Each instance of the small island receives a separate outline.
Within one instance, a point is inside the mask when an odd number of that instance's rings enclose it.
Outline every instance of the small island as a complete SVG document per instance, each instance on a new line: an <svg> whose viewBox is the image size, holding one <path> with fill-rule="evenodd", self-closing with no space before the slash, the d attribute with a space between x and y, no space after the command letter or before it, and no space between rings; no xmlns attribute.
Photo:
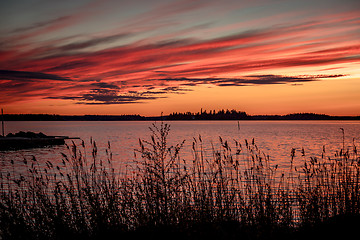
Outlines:
<svg viewBox="0 0 360 240"><path fill-rule="evenodd" d="M0 136L0 151L16 150L23 149L34 148L49 147L47 146L61 145L65 144L65 139L71 139L67 136L48 136L41 132L39 133L29 132L25 132L21 131L14 134L10 133L5 136Z"/></svg>

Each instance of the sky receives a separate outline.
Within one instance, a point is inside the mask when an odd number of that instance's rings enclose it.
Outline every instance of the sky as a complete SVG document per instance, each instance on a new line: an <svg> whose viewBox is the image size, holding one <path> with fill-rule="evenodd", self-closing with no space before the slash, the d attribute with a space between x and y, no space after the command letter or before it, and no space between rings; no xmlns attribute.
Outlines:
<svg viewBox="0 0 360 240"><path fill-rule="evenodd" d="M281 114L309 112L333 115L360 115L360 0L254 0L250 1L232 0L135 0L131 1L115 0L0 0L0 107L7 113L44 113L70 115L95 114L108 115L139 114L145 116L157 116L174 112L198 112L204 110L234 109L252 114Z"/></svg>

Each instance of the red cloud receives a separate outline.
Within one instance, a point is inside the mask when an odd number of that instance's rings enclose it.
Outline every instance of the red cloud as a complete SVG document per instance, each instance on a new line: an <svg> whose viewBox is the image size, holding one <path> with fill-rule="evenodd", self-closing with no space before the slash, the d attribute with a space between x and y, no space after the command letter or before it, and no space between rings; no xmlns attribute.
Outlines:
<svg viewBox="0 0 360 240"><path fill-rule="evenodd" d="M323 16L311 21L243 32L227 36L207 40L184 38L180 40L177 38L145 44L140 42L136 42L107 49L91 50L100 45L126 38L130 39L135 35L122 32L117 32L107 35L92 37L88 40L76 41L71 39L50 41L40 47L34 46L30 43L21 45L15 43L14 47L0 51L0 64L6 71L28 72L28 82L10 75L0 79L0 85L3 93L0 98L0 102L15 101L36 96L53 99L81 100L86 103L91 100L95 103L129 103L154 99L156 94L160 95L170 92L165 90L166 86L177 87L204 83L222 86L237 86L249 84L273 84L274 77L255 82L242 81L244 76L257 72L263 72L265 77L267 71L278 71L280 77L282 70L291 67L312 67L331 68L333 64L346 63L360 63L360 45L355 35L359 31L358 16L353 12L331 18ZM40 27L43 29L30 32L28 36L46 33L66 26L78 18L61 18ZM189 1L189 5L172 5L166 6L174 11L185 11L189 8L198 8L198 4L192 5ZM294 81L312 81L322 79L314 77L309 79L299 78L292 76L290 80L283 78L275 83L290 83ZM72 81L62 82L60 87L54 87L54 75ZM221 76L225 74L233 76L234 81L222 78L217 81L208 81L215 76ZM145 21L151 14L138 21ZM151 84L153 91L148 91ZM17 97L9 97L15 93ZM108 86L113 86L110 92ZM145 42L152 42L150 38Z"/></svg>

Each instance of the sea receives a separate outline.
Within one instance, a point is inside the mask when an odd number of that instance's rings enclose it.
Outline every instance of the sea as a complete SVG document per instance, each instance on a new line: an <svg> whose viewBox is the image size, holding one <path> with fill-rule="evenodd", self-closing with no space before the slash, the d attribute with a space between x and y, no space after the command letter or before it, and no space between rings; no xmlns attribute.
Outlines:
<svg viewBox="0 0 360 240"><path fill-rule="evenodd" d="M171 126L167 140L167 147L183 143L180 153L180 157L184 162L194 160L194 154L193 143L196 142L197 146L201 147L204 157L209 160L213 159L214 151L221 151L221 142L226 142L236 155L236 141L243 146L247 143L255 143L261 154L268 157L270 164L279 166L282 171L287 171L290 165L291 155L295 152L295 162L300 166L307 158L316 157L331 157L343 148L353 151L355 145L359 150L360 140L360 121L170 121L162 122L140 121L13 121L5 123L5 133L24 131L41 132L47 135L77 137L81 139L66 139L66 145L13 151L0 151L0 173L5 173L9 171L25 171L23 162L35 158L41 163L48 161L58 165L66 155L70 155L71 145L76 145L86 158L92 158L92 145L95 141L97 148L97 158L108 159L110 149L114 166L120 170L134 164L141 159L139 140L151 142L152 130L160 129L162 123Z"/></svg>

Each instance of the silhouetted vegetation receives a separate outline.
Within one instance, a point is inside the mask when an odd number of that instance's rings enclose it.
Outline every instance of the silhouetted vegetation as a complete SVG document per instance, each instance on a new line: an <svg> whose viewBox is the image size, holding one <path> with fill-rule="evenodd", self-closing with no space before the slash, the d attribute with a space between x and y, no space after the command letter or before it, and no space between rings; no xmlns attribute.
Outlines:
<svg viewBox="0 0 360 240"><path fill-rule="evenodd" d="M200 110L202 111L201 112L195 113L188 112L184 113L173 113L166 117L167 120L245 120L249 119L249 116L244 112L233 110L220 110L216 112L215 110L210 110L209 112Z"/></svg>
<svg viewBox="0 0 360 240"><path fill-rule="evenodd" d="M245 112L233 110L220 110L215 113L215 110L208 113L204 112L202 114L196 113L173 113L168 116L164 116L163 118L155 119L149 119L152 120L360 120L360 116L332 116L323 114L309 113L298 113L283 115L249 115Z"/></svg>
<svg viewBox="0 0 360 240"><path fill-rule="evenodd" d="M4 120L7 121L150 121L173 120L360 120L360 116L331 116L323 114L307 113L298 113L283 115L248 115L245 111L229 110L222 109L217 111L213 110L208 111L206 110L195 113L189 112L181 113L175 112L168 115L160 116L147 117L139 115L68 115L34 114L4 114Z"/></svg>
<svg viewBox="0 0 360 240"><path fill-rule="evenodd" d="M360 120L360 116L332 116L323 114L307 113L293 113L295 114L279 115L255 115L250 118L253 120Z"/></svg>
<svg viewBox="0 0 360 240"><path fill-rule="evenodd" d="M167 140L170 129L169 125L161 123L150 128L151 135L149 140L139 140L139 147L135 152L138 158L120 174L113 166L110 142L106 150L107 159L98 159L96 142L91 141L91 155L89 160L86 156L86 143L68 146L69 152L59 161L40 163L35 158L25 159L23 163L29 170L25 173L18 173L14 170L1 174L0 205L0 236L5 239L103 239L144 237L148 239L170 238L175 239L273 239L277 238L292 239L302 239L309 234L323 236L339 234L352 236L357 229L351 227L360 221L360 160L355 143L348 149L344 145L333 155L328 156L324 148L321 158L308 157L303 150L299 153L303 163L302 167L294 167L297 152L293 149L289 158L290 168L288 172L279 172L277 165L273 165L268 156L259 149L254 140L241 142L235 140L231 143L220 137L218 146L213 146L211 157L207 157L204 150L201 135L192 142L193 159L182 159L180 154L185 142L169 146Z"/></svg>
<svg viewBox="0 0 360 240"><path fill-rule="evenodd" d="M195 113L188 112L184 113L178 113L176 112L164 117L165 120L360 120L360 116L331 116L323 114L307 113L298 113L283 115L248 115L246 112L233 110L225 110L223 109L218 111L210 110L210 112L204 111L199 112Z"/></svg>
<svg viewBox="0 0 360 240"><path fill-rule="evenodd" d="M138 115L60 115L52 114L54 115L48 114L4 114L4 120L7 121L127 121L142 120L146 120L146 118L142 116Z"/></svg>

